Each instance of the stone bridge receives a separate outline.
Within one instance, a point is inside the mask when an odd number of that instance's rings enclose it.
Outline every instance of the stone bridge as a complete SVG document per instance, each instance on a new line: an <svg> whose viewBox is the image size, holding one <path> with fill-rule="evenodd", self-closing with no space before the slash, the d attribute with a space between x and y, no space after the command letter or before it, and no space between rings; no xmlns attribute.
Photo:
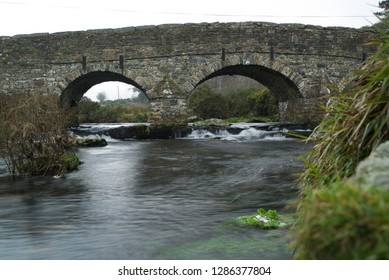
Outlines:
<svg viewBox="0 0 389 280"><path fill-rule="evenodd" d="M281 24L246 22L244 23L215 23L168 25L135 27L49 34L20 35L12 37L0 37L0 90L6 94L15 94L28 91L32 93L55 93L61 96L63 106L76 105L86 91L98 83L109 81L120 81L136 86L146 94L150 101L152 112L150 122L166 122L182 120L188 116L187 99L194 88L206 80L222 75L240 75L252 78L269 88L278 100L281 120L287 122L310 123L319 117L321 112L316 105L324 103L333 92L329 84L339 86L344 78L359 66L366 57L375 51L374 47L366 45L370 38L375 36L374 31L348 28L328 28L295 24Z"/></svg>

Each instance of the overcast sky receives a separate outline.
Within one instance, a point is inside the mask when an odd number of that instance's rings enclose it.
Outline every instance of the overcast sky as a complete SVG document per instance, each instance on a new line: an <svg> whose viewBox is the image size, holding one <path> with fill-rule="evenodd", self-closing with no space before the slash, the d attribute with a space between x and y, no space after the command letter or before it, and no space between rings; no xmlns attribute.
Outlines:
<svg viewBox="0 0 389 280"><path fill-rule="evenodd" d="M91 1L79 0L10 0L0 1L0 35L10 35L20 34L67 31L147 25L151 25L167 23L225 22L256 21L264 21L280 23L302 23L326 26L338 26L361 27L377 20L372 13L378 10L378 0L193 0L189 1L155 0L95 0Z"/></svg>
<svg viewBox="0 0 389 280"><path fill-rule="evenodd" d="M374 12L379 11L378 6L379 0L193 0L189 1L165 0L75 0L0 0L0 36L10 36L22 34L71 31L106 28L115 28L131 26L152 25L170 23L228 22L261 21L280 23L300 23L327 26L344 26L357 28L377 22ZM93 98L99 91L106 91L109 99L117 98L118 94L121 98L128 98L132 94L129 85L111 83L108 87L104 85L95 87L87 95Z"/></svg>

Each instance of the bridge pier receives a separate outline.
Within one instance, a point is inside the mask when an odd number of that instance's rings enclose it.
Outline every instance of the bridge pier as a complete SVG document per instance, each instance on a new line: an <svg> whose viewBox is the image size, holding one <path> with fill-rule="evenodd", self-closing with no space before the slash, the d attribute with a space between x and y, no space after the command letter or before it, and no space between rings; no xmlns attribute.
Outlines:
<svg viewBox="0 0 389 280"><path fill-rule="evenodd" d="M150 124L172 124L186 122L188 117L187 108L187 100L182 98L173 97L167 98L162 97L158 98L154 98L150 100L151 112L149 119Z"/></svg>
<svg viewBox="0 0 389 280"><path fill-rule="evenodd" d="M185 91L179 85L170 75L165 75L160 81L156 81L152 84L151 89L147 92L150 99L151 113L148 121L152 124L172 124L186 122L188 117L187 108L187 103Z"/></svg>

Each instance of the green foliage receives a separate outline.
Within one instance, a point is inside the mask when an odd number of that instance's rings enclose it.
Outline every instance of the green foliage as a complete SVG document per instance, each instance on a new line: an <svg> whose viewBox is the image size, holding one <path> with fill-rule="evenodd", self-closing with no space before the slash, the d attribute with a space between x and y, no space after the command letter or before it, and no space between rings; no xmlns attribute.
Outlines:
<svg viewBox="0 0 389 280"><path fill-rule="evenodd" d="M273 116L277 114L278 110L277 105L278 103L276 99L273 94L271 94L269 90L267 88L257 91L252 95L250 97L254 104L253 107L253 111L255 116Z"/></svg>
<svg viewBox="0 0 389 280"><path fill-rule="evenodd" d="M250 89L242 89L231 92L226 95L227 100L228 98L230 112L229 113L229 117L239 117L244 116L253 115L253 111L254 103L251 97L256 91L256 89L252 89L248 88Z"/></svg>
<svg viewBox="0 0 389 280"><path fill-rule="evenodd" d="M188 102L189 106L197 116L204 119L213 118L218 118L222 119L227 118L239 118L243 117L250 118L256 117L267 118L272 121L276 118L278 111L278 103L274 96L270 93L268 89L257 90L255 89L242 89L223 95L217 93L212 90L209 85L205 84L195 89L191 95Z"/></svg>
<svg viewBox="0 0 389 280"><path fill-rule="evenodd" d="M374 13L378 16L384 16L382 17L387 18L389 13L389 0L381 0L383 1L379 1L379 8L383 9L384 10L376 13Z"/></svg>
<svg viewBox="0 0 389 280"><path fill-rule="evenodd" d="M106 101L102 104L92 101L88 97L83 97L79 103L76 109L79 123L107 123L130 122L147 122L150 112L150 106L146 104L128 103L127 100L110 101Z"/></svg>
<svg viewBox="0 0 389 280"><path fill-rule="evenodd" d="M78 157L75 153L69 152L65 152L65 153L61 155L60 159L62 163L65 167L67 171L73 171L78 169L78 167L81 163Z"/></svg>
<svg viewBox="0 0 389 280"><path fill-rule="evenodd" d="M215 93L207 84L204 84L195 89L191 95L189 101L189 108L193 110L193 111L198 117L206 119L213 118L217 118L222 119L228 117L229 113L229 108L227 99L219 94Z"/></svg>
<svg viewBox="0 0 389 280"><path fill-rule="evenodd" d="M257 227L261 229L273 229L287 226L287 223L281 219L281 217L277 214L276 210L269 210L267 211L262 208L261 208L257 210L257 213L250 215L246 216L242 216L233 221L235 223L240 226L252 226Z"/></svg>
<svg viewBox="0 0 389 280"><path fill-rule="evenodd" d="M348 89L330 100L330 105L326 108L327 115L313 133L310 140L316 141L316 145L306 159L306 169L299 180L304 187L320 187L341 178L348 177L353 174L358 162L365 158L381 143L389 139L389 132L387 124L389 116L388 112L389 108L389 40L386 40L381 49L361 67L352 78Z"/></svg>
<svg viewBox="0 0 389 280"><path fill-rule="evenodd" d="M296 249L295 258L302 259L389 259L389 244L387 239L389 235L389 192L381 189L372 187L360 189L350 183L336 182L325 188L308 191L304 204L300 208L298 212L299 216L298 226L296 230L297 239L295 243Z"/></svg>
<svg viewBox="0 0 389 280"><path fill-rule="evenodd" d="M97 119L98 115L98 112L101 106L98 102L95 102L86 97L83 97L80 101L77 106L77 111L78 121L82 123L88 122L94 122L93 120Z"/></svg>
<svg viewBox="0 0 389 280"><path fill-rule="evenodd" d="M347 178L354 175L357 164L368 156L382 143L389 139L389 37L384 34L384 40L379 51L368 60L364 64L351 78L348 88L330 100L326 116L310 137L316 144L305 160L306 169L298 180L303 188L298 210L298 219L295 226L296 241L294 245L296 249L296 258L307 259L389 259L389 247L387 241L389 234L389 193L373 186L365 186L357 187Z"/></svg>

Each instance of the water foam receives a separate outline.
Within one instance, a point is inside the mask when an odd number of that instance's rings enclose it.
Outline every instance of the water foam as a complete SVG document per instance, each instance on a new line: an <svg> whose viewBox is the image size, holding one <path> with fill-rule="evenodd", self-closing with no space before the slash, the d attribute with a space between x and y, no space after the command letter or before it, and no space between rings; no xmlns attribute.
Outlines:
<svg viewBox="0 0 389 280"><path fill-rule="evenodd" d="M259 130L250 126L249 128L243 130L238 134L233 134L229 133L226 129L221 129L214 133L204 129L193 130L192 132L182 139L214 139L230 141L241 142L266 141L278 141L288 139L282 133L275 131L269 131Z"/></svg>

